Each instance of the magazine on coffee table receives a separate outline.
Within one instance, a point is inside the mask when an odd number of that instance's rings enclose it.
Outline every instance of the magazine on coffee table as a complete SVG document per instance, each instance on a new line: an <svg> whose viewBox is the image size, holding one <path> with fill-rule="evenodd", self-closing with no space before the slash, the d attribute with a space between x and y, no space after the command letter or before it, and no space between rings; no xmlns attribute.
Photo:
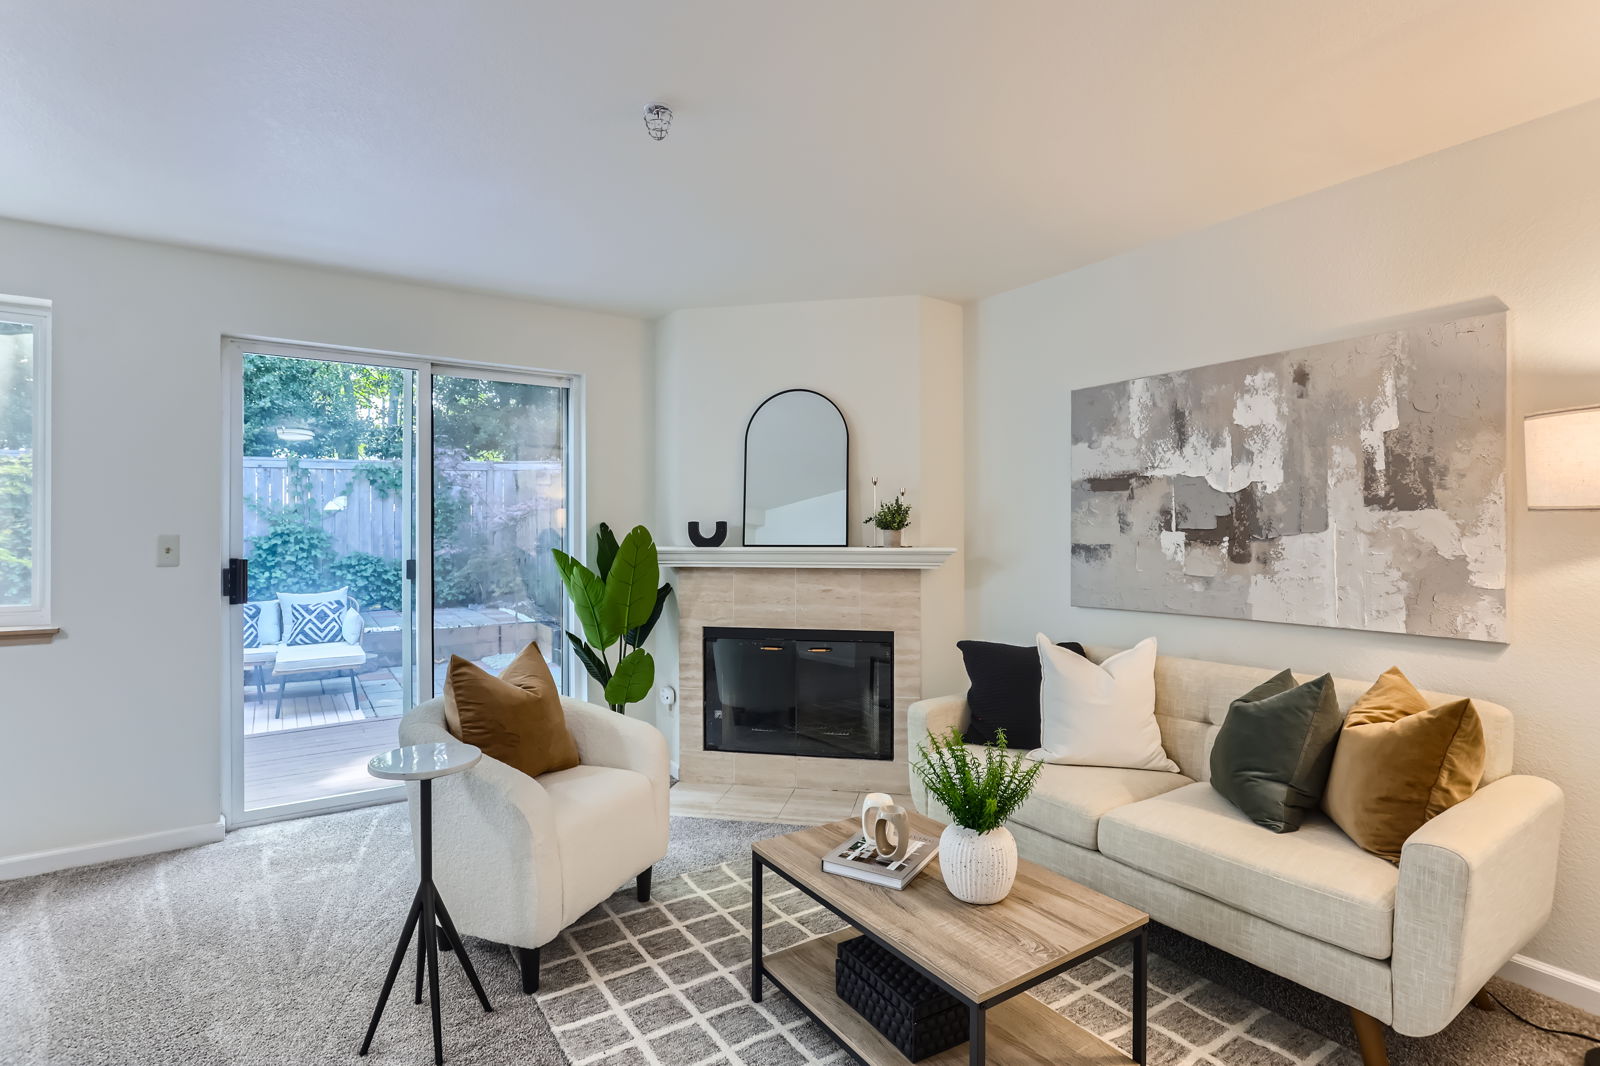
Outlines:
<svg viewBox="0 0 1600 1066"><path fill-rule="evenodd" d="M822 858L822 868L826 872L863 881L900 891L932 860L938 849L938 838L920 833L913 833L911 847L906 857L901 861L893 863L879 856L873 843L861 837L855 837Z"/></svg>

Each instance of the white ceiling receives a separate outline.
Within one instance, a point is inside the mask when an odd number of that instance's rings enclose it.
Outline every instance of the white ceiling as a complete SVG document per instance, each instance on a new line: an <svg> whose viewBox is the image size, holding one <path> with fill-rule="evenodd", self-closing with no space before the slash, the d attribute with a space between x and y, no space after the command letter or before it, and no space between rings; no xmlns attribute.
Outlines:
<svg viewBox="0 0 1600 1066"><path fill-rule="evenodd" d="M7 0L0 2L0 215L341 266L598 307L647 312L697 305L912 293L964 299L1003 290L1600 97L1600 4L1585 0L436 0ZM642 129L641 108L659 97L678 112L671 137L657 144Z"/></svg>

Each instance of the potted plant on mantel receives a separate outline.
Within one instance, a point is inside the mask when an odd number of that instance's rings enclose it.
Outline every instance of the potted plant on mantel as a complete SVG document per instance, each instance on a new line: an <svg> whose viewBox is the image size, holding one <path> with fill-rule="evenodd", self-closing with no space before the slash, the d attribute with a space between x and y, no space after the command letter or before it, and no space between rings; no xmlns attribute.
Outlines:
<svg viewBox="0 0 1600 1066"><path fill-rule="evenodd" d="M965 743L961 733L953 729L918 746L914 769L930 795L951 817L940 838L939 857L945 885L954 897L972 904L998 904L1009 894L1017 875L1018 855L1015 840L1004 824L1028 797L1043 764L1007 752L1004 730L997 730L994 740L977 755Z"/></svg>
<svg viewBox="0 0 1600 1066"><path fill-rule="evenodd" d="M880 532L880 547L903 547L903 531L908 526L911 507L902 500L906 493L903 489L891 500L879 503L877 492L878 478L873 478L872 482L874 490L874 512L864 520L864 524L874 525Z"/></svg>

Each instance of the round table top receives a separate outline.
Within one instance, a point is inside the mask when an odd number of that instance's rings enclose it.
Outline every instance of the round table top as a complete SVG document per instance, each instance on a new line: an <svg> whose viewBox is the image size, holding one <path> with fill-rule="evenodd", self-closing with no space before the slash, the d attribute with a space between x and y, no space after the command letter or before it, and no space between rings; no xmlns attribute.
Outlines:
<svg viewBox="0 0 1600 1066"><path fill-rule="evenodd" d="M480 761L483 752L475 746L454 741L408 746L394 749L372 757L367 766L369 774L380 779L403 780L420 780L437 778L466 770Z"/></svg>

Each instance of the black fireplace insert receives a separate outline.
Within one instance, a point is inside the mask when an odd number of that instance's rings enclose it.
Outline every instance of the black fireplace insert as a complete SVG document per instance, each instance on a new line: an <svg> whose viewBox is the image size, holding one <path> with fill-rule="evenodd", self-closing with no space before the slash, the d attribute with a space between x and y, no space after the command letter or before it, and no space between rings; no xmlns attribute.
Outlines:
<svg viewBox="0 0 1600 1066"><path fill-rule="evenodd" d="M704 631L705 704L704 749L716 751L888 760L893 758L893 633L874 631L707 627Z"/></svg>

